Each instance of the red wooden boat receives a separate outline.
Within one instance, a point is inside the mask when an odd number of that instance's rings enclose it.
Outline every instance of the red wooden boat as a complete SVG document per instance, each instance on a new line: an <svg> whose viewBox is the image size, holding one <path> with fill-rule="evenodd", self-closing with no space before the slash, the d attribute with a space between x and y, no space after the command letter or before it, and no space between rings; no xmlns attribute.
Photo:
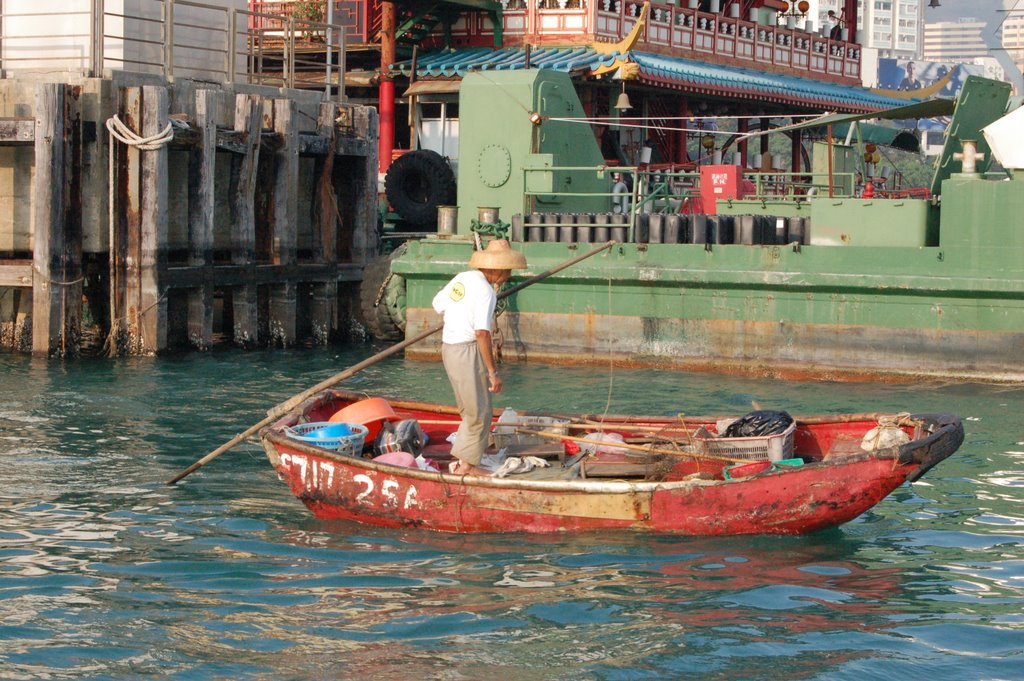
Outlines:
<svg viewBox="0 0 1024 681"><path fill-rule="evenodd" d="M735 468L725 468L748 460L749 452L714 449L723 439L703 437L715 431L720 417L696 418L538 414L532 416L567 419L559 434L543 433L540 444L508 446L507 454L548 456L553 465L510 477L468 476L374 462L370 455L343 454L293 438L298 425L325 421L342 408L365 399L366 395L334 390L319 393L259 433L270 462L295 495L319 518L351 520L386 527L412 527L451 532L567 532L618 529L690 535L800 534L837 526L872 508L903 482L912 482L955 451L964 440L961 419L949 414L904 415L897 423L910 442L864 451L861 438L878 425L881 414L854 414L795 418L788 461L755 465L746 476ZM417 419L430 440L422 453L447 470L448 436L456 430L459 419L455 407L420 402L388 400L396 419ZM597 432L621 434L629 449L565 455L566 444Z"/></svg>

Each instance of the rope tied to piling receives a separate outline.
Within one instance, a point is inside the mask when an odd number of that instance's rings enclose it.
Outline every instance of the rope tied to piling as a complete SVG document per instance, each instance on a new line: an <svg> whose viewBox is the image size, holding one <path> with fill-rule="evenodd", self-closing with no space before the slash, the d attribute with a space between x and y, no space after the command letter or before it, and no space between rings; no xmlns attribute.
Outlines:
<svg viewBox="0 0 1024 681"><path fill-rule="evenodd" d="M170 120L162 131L149 137L143 137L131 130L116 114L107 119L106 126L112 137L127 145L136 147L142 150L156 150L174 140L174 123Z"/></svg>
<svg viewBox="0 0 1024 681"><path fill-rule="evenodd" d="M111 294L110 307L111 313L110 328L104 344L104 352L109 356L116 356L119 352L120 339L131 318L139 319L165 299L167 292L163 291L155 301L143 309L136 311L129 310L125 315L113 316L117 308L115 292L117 278L114 255L116 238L114 211L115 161L115 146L112 140L108 147L108 221L110 257L110 288ZM170 119L166 126L158 133L148 137L144 137L134 132L115 114L106 120L105 125L112 139L144 151L155 151L169 144L174 138L174 127L181 122Z"/></svg>
<svg viewBox="0 0 1024 681"><path fill-rule="evenodd" d="M35 274L48 284L59 286L72 286L85 282L85 277L84 275L73 280L58 280L46 275L38 265L33 265L32 268Z"/></svg>

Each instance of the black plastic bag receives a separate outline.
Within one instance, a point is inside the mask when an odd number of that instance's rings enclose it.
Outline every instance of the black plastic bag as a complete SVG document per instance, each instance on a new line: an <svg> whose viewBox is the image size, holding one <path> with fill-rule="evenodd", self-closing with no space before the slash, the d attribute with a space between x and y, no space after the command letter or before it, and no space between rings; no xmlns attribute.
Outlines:
<svg viewBox="0 0 1024 681"><path fill-rule="evenodd" d="M413 419L408 419L396 422L384 422L373 444L373 448L375 455L401 451L407 452L415 456L420 454L425 444L426 438L425 434L417 420Z"/></svg>
<svg viewBox="0 0 1024 681"><path fill-rule="evenodd" d="M757 410L749 413L730 424L726 429L723 435L725 437L750 437L774 435L784 432L794 421L791 415L784 411L766 410Z"/></svg>

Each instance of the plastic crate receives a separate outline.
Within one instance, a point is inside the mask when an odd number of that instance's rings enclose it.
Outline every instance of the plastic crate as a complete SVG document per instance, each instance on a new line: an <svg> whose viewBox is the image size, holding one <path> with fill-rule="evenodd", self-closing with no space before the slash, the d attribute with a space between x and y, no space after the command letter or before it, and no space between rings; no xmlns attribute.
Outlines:
<svg viewBox="0 0 1024 681"><path fill-rule="evenodd" d="M500 422L492 434L496 448L501 449L508 446L546 444L558 443L553 439L531 434L516 432L513 428L520 427L560 435L568 434L568 420L541 416L517 416L514 421Z"/></svg>
<svg viewBox="0 0 1024 681"><path fill-rule="evenodd" d="M700 442L707 454L739 459L748 459L752 461L779 461L792 458L794 447L794 435L796 428L795 421L782 433L766 436L727 438L699 438Z"/></svg>

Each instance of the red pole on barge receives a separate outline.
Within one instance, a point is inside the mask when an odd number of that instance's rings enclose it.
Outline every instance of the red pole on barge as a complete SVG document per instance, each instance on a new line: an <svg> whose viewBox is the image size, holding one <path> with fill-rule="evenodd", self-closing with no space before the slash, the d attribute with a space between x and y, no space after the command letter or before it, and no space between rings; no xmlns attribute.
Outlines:
<svg viewBox="0 0 1024 681"><path fill-rule="evenodd" d="M381 2L381 78L379 88L379 158L378 163L380 172L385 172L391 164L394 143L395 121L395 85L389 74L389 67L396 59L395 36L395 6L393 2Z"/></svg>

